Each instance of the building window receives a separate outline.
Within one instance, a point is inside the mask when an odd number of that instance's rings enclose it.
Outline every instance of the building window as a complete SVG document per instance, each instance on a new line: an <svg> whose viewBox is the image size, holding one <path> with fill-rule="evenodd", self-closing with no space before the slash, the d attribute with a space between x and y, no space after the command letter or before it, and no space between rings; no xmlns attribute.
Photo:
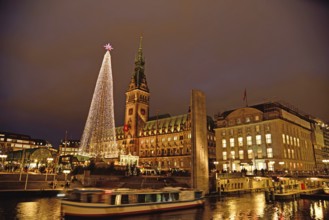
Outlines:
<svg viewBox="0 0 329 220"><path fill-rule="evenodd" d="M287 134L286 137L286 141L288 145L290 144L289 140L289 136Z"/></svg>
<svg viewBox="0 0 329 220"><path fill-rule="evenodd" d="M291 158L291 152L289 148L288 151L288 158Z"/></svg>
<svg viewBox="0 0 329 220"><path fill-rule="evenodd" d="M230 147L234 147L234 138L230 138Z"/></svg>
<svg viewBox="0 0 329 220"><path fill-rule="evenodd" d="M239 118L236 120L237 124L241 124L241 119Z"/></svg>
<svg viewBox="0 0 329 220"><path fill-rule="evenodd" d="M258 121L259 120L259 116L257 114L255 117L255 121Z"/></svg>
<svg viewBox="0 0 329 220"><path fill-rule="evenodd" d="M247 145L250 146L252 145L252 137L251 136L247 136Z"/></svg>
<svg viewBox="0 0 329 220"><path fill-rule="evenodd" d="M297 144L298 148L300 146L300 142L298 137L297 139Z"/></svg>
<svg viewBox="0 0 329 220"><path fill-rule="evenodd" d="M249 123L250 121L250 117L246 117L245 120L246 123Z"/></svg>
<svg viewBox="0 0 329 220"><path fill-rule="evenodd" d="M227 152L223 152L222 154L223 156L223 160L227 160Z"/></svg>
<svg viewBox="0 0 329 220"><path fill-rule="evenodd" d="M243 150L239 150L239 159L244 159L244 151Z"/></svg>
<svg viewBox="0 0 329 220"><path fill-rule="evenodd" d="M259 132L260 130L260 126L258 125L257 124L255 128L256 132Z"/></svg>
<svg viewBox="0 0 329 220"><path fill-rule="evenodd" d="M256 143L257 145L261 145L261 135L256 135Z"/></svg>
<svg viewBox="0 0 329 220"><path fill-rule="evenodd" d="M222 136L225 136L226 132L224 131L226 130L222 131Z"/></svg>
<svg viewBox="0 0 329 220"><path fill-rule="evenodd" d="M292 146L293 144L293 139L291 135L290 137L290 142Z"/></svg>
<svg viewBox="0 0 329 220"><path fill-rule="evenodd" d="M235 151L231 151L231 158L234 159L235 159Z"/></svg>
<svg viewBox="0 0 329 220"><path fill-rule="evenodd" d="M267 144L271 144L272 143L271 134L267 134L265 135L266 141Z"/></svg>
<svg viewBox="0 0 329 220"><path fill-rule="evenodd" d="M263 154L262 156L262 148L258 148L257 151L257 156L258 158L262 158Z"/></svg>
<svg viewBox="0 0 329 220"><path fill-rule="evenodd" d="M243 146L243 137L238 137L238 146L241 147Z"/></svg>
<svg viewBox="0 0 329 220"><path fill-rule="evenodd" d="M294 159L294 150L292 149L291 151L292 159Z"/></svg>
<svg viewBox="0 0 329 220"><path fill-rule="evenodd" d="M284 158L287 158L287 153L285 148L284 151Z"/></svg>
<svg viewBox="0 0 329 220"><path fill-rule="evenodd" d="M253 157L253 151L252 150L248 150L248 159L252 159Z"/></svg>
<svg viewBox="0 0 329 220"><path fill-rule="evenodd" d="M226 139L222 139L222 147L225 148L227 147Z"/></svg>
<svg viewBox="0 0 329 220"><path fill-rule="evenodd" d="M282 134L282 139L284 145L286 143L285 138L285 134Z"/></svg>
<svg viewBox="0 0 329 220"><path fill-rule="evenodd" d="M267 148L267 157L269 158L273 158L273 153L272 148Z"/></svg>

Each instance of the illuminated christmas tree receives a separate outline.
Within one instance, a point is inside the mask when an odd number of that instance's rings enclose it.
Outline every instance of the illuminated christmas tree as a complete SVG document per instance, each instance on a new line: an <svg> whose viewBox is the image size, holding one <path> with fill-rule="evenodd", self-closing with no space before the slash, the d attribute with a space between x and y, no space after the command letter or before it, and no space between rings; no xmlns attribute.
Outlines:
<svg viewBox="0 0 329 220"><path fill-rule="evenodd" d="M99 158L111 158L118 157L118 151L116 142L115 131L114 109L113 94L113 82L110 51L114 48L109 44L107 44L103 47L107 50L104 56L102 64L97 81L92 100L84 130L81 140L81 144L80 151L81 154Z"/></svg>

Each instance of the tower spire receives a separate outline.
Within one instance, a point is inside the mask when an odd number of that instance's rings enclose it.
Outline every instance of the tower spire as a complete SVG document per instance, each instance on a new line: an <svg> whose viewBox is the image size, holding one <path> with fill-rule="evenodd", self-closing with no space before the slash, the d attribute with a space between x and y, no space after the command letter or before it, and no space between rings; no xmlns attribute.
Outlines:
<svg viewBox="0 0 329 220"><path fill-rule="evenodd" d="M149 92L149 90L147 84L146 77L144 72L145 64L145 60L143 56L142 40L143 38L144 37L140 36L140 39L138 51L135 57L135 65L134 72L131 79L128 90L129 91L136 89L140 89L144 91Z"/></svg>

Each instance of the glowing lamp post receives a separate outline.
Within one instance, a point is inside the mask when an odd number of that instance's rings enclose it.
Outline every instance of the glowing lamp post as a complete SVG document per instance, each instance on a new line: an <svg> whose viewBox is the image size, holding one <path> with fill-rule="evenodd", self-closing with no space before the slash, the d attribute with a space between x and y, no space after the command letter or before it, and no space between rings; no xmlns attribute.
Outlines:
<svg viewBox="0 0 329 220"><path fill-rule="evenodd" d="M4 164L4 161L7 157L7 155L0 155L0 157L2 160L2 164Z"/></svg>
<svg viewBox="0 0 329 220"><path fill-rule="evenodd" d="M70 172L70 170L66 169L64 170L63 171L64 175L65 173L65 183L64 188L66 186L67 180L67 176Z"/></svg>
<svg viewBox="0 0 329 220"><path fill-rule="evenodd" d="M53 160L53 158L47 158L47 163L46 170L46 174L45 181L47 181L48 168L49 162L50 164Z"/></svg>

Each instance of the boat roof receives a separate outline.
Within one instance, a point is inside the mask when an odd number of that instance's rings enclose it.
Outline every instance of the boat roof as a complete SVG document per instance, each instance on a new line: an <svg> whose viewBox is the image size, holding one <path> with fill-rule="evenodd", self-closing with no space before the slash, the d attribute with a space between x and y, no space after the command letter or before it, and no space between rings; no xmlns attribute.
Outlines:
<svg viewBox="0 0 329 220"><path fill-rule="evenodd" d="M164 187L166 188L158 189L140 189L120 188L113 189L95 188L76 188L72 190L72 192L83 193L94 193L99 192L108 193L121 194L125 193L134 194L142 194L149 193L147 194L166 193L170 193L183 191L187 190L187 191L192 190L194 189L190 189L178 187Z"/></svg>

